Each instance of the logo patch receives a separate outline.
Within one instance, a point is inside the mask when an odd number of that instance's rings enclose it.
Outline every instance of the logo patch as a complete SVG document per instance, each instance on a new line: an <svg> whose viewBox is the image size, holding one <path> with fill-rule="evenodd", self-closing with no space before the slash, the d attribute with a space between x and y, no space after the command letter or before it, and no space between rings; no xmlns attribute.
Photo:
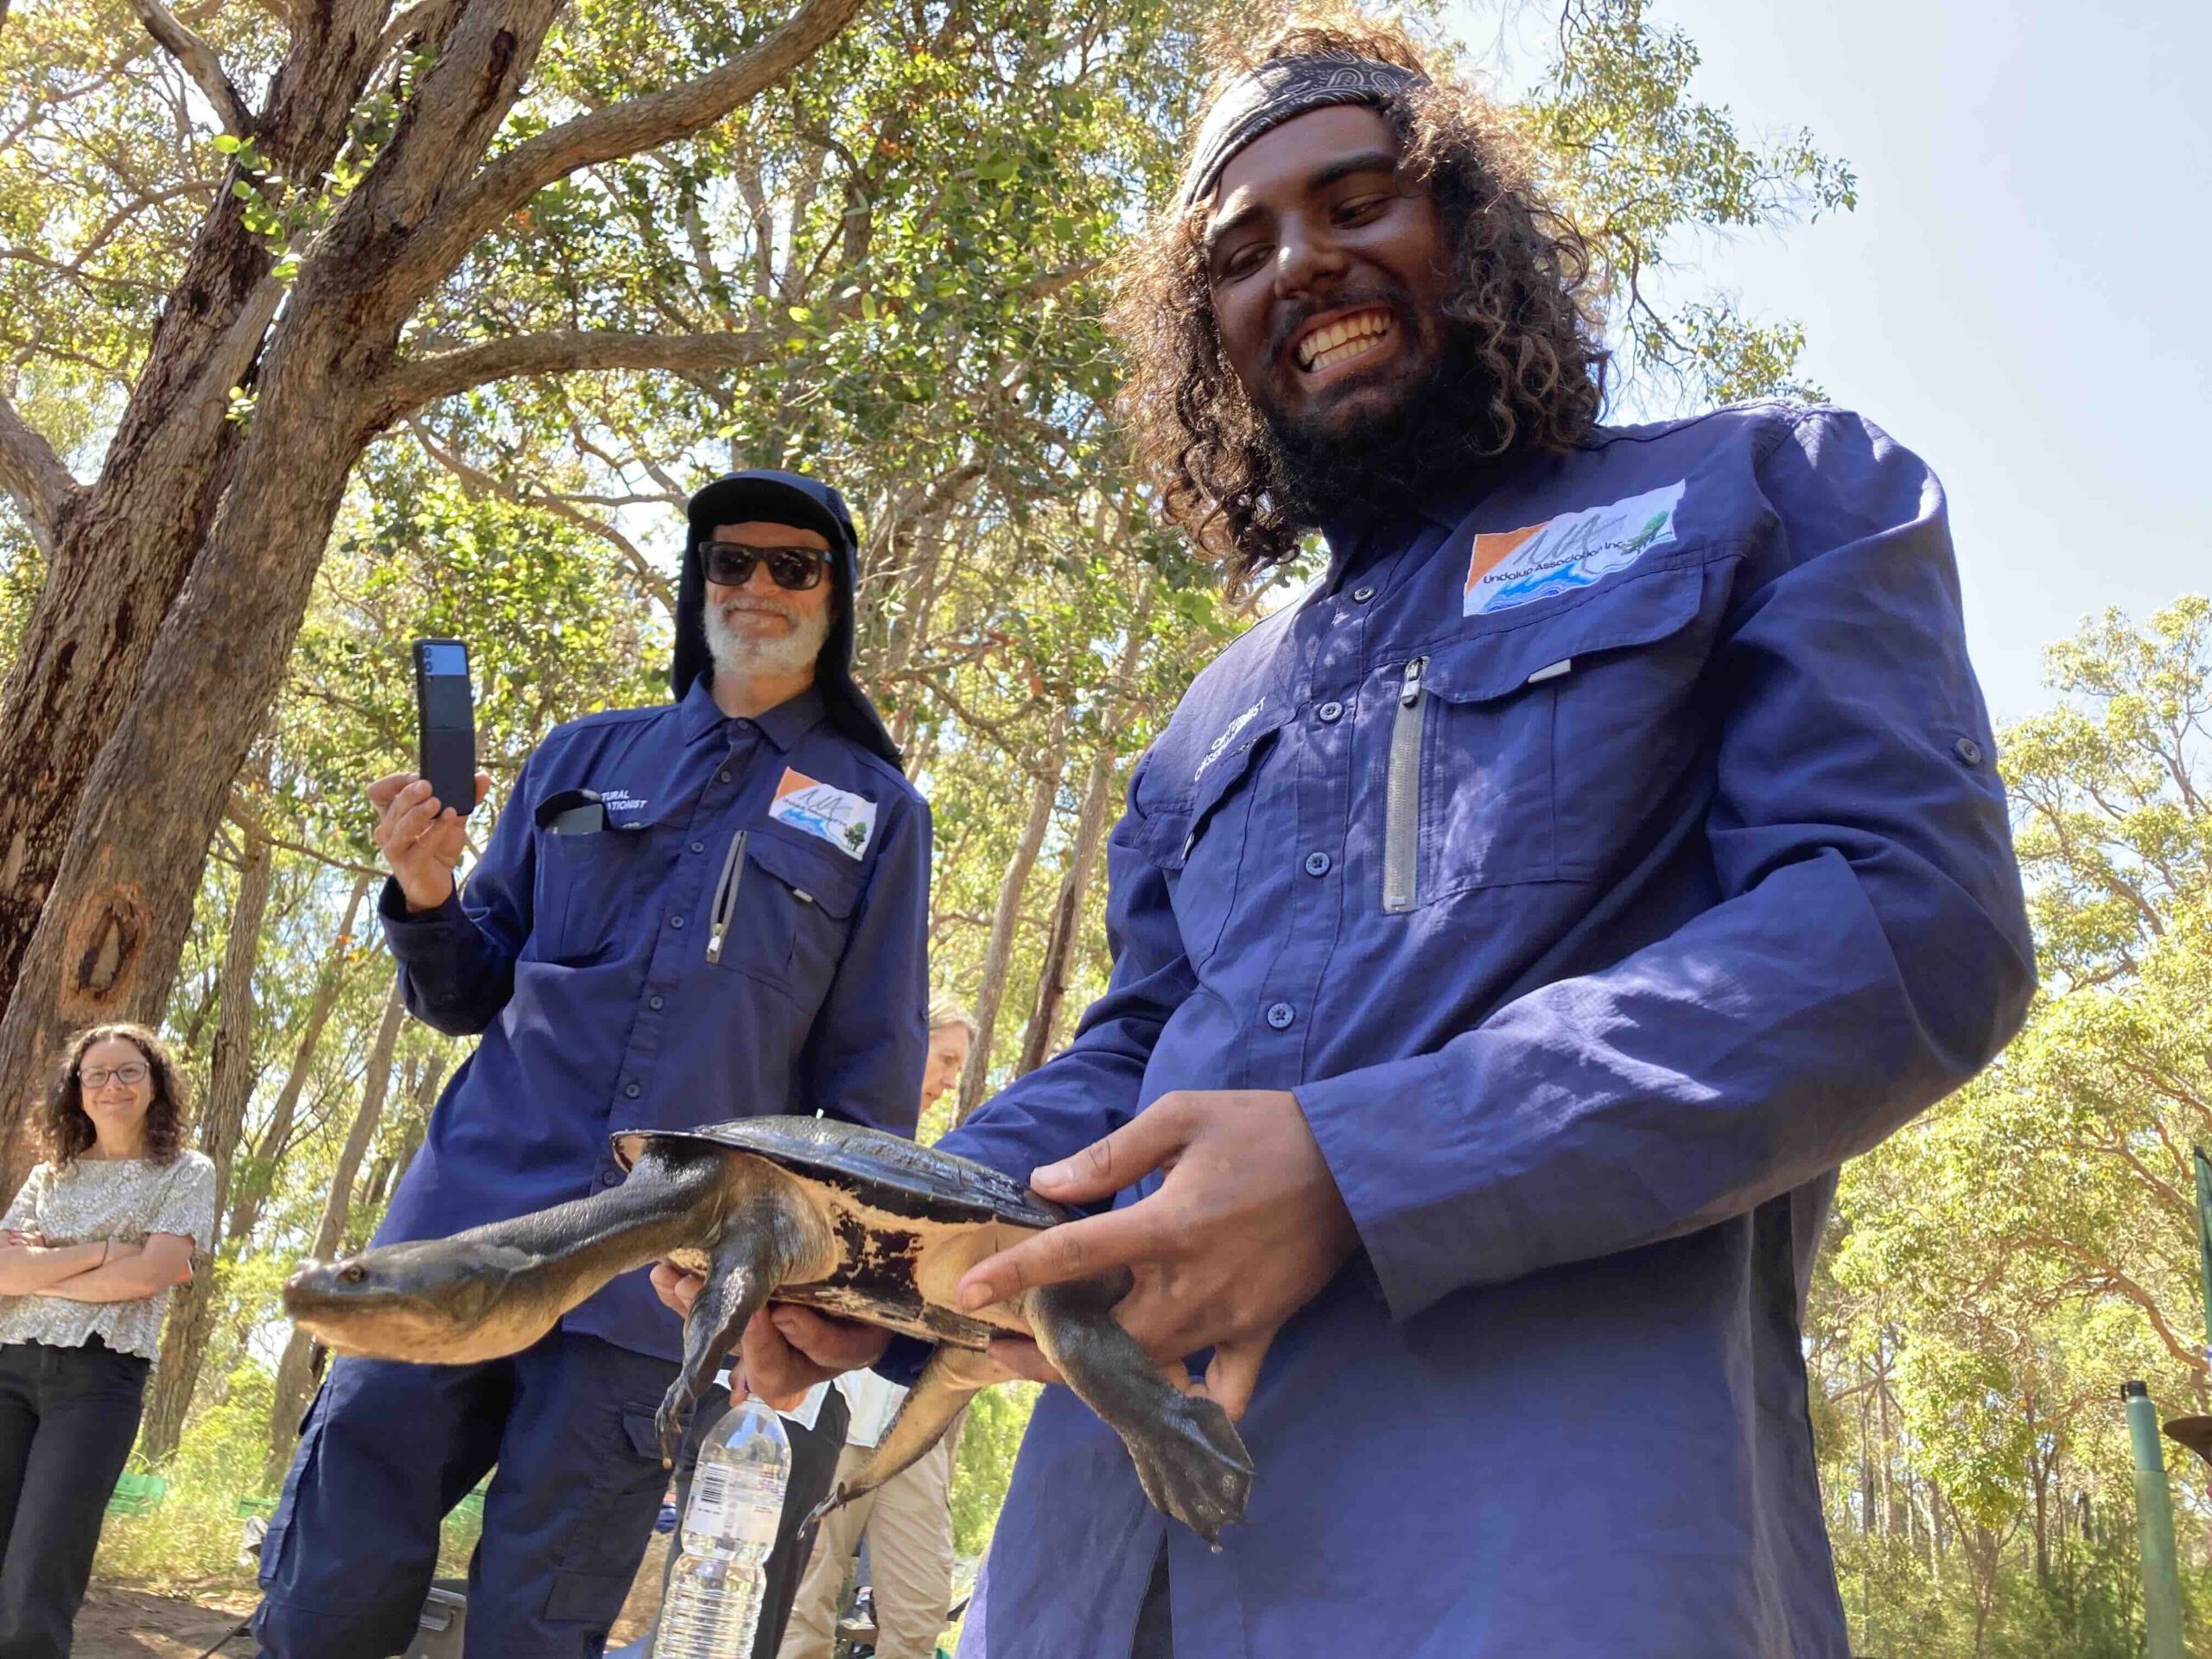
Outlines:
<svg viewBox="0 0 2212 1659"><path fill-rule="evenodd" d="M1205 771L1222 757L1238 735L1264 709L1268 699L1264 695L1259 701L1233 720L1214 740L1195 768L1193 780L1202 778Z"/></svg>
<svg viewBox="0 0 2212 1659"><path fill-rule="evenodd" d="M1584 588L1636 563L1649 549L1675 542L1674 518L1686 486L1679 481L1630 498L1567 514L1518 530L1477 535L1473 540L1463 601L1463 616L1491 613Z"/></svg>
<svg viewBox="0 0 2212 1659"><path fill-rule="evenodd" d="M619 813L631 815L642 813L649 803L645 798L636 797L626 790L619 787L603 791L602 798L605 805L610 814Z"/></svg>
<svg viewBox="0 0 2212 1659"><path fill-rule="evenodd" d="M856 861L863 855L872 836L877 812L876 804L861 796L832 786L787 768L778 785L768 815L773 819L827 842Z"/></svg>

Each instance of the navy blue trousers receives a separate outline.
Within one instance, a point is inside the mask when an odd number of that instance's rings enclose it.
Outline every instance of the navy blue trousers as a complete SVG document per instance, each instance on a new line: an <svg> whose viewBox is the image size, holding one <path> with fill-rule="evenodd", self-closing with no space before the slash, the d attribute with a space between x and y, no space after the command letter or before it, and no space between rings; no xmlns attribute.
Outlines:
<svg viewBox="0 0 2212 1659"><path fill-rule="evenodd" d="M471 1366L426 1366L341 1357L314 1403L262 1551L263 1605L253 1622L263 1659L389 1659L410 1643L434 1573L441 1518L496 1465L486 1501L482 1538L469 1567L467 1649L472 1659L596 1659L633 1579L667 1484L652 1417L677 1368L674 1363L558 1329L522 1354Z"/></svg>

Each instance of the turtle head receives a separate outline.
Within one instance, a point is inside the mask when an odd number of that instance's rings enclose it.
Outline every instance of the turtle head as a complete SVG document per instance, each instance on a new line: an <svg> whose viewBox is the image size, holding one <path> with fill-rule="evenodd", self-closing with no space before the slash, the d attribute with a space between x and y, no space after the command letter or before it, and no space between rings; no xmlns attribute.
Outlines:
<svg viewBox="0 0 2212 1659"><path fill-rule="evenodd" d="M562 1310L558 1299L541 1293L543 1258L512 1245L462 1237L391 1244L332 1262L306 1261L296 1268L283 1291L285 1310L297 1325L340 1353L421 1363L467 1363L519 1351L549 1331Z"/></svg>

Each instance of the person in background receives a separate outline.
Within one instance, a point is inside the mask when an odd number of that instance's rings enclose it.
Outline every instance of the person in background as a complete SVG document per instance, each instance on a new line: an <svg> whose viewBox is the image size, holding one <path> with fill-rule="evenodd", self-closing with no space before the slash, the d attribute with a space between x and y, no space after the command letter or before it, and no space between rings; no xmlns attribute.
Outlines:
<svg viewBox="0 0 2212 1659"><path fill-rule="evenodd" d="M481 1039L448 1087L375 1238L380 1243L444 1236L620 1185L609 1131L687 1127L758 1114L817 1113L910 1136L926 1039L929 809L899 770L898 748L852 675L858 539L837 492L798 474L759 470L717 479L690 500L668 704L596 714L556 728L525 763L463 891L455 885L464 823L409 773L372 784L378 845L392 874L378 905L410 1011L439 1031ZM464 1366L340 1359L310 1413L261 1554L264 1603L253 1624L264 1654L289 1659L381 1659L407 1645L431 1580L442 1515L494 1465L468 1589L471 1649L509 1659L570 1659L600 1651L639 1568L667 1482L653 1413L677 1374L683 1334L640 1272L618 1276L522 1353Z"/></svg>
<svg viewBox="0 0 2212 1659"><path fill-rule="evenodd" d="M216 1175L204 1154L181 1149L184 1096L173 1057L150 1030L115 1023L86 1029L69 1043L40 1116L47 1160L37 1165L0 1220L0 1659L59 1659L68 1654L109 1498L130 1455L172 1287L191 1280L193 1255L211 1248Z"/></svg>
<svg viewBox="0 0 2212 1659"><path fill-rule="evenodd" d="M830 1659L841 1591L855 1552L866 1535L878 1636L874 1645L877 1659L931 1659L947 1611L954 1560L950 1487L964 1412L929 1453L875 1491L823 1518L776 1659ZM906 1389L868 1370L856 1370L826 1386L846 1394L852 1417L836 1476L849 1478L873 1452L904 1402ZM929 1060L920 1103L924 1115L960 1078L976 1034L975 1020L961 1004L941 994L931 1001Z"/></svg>

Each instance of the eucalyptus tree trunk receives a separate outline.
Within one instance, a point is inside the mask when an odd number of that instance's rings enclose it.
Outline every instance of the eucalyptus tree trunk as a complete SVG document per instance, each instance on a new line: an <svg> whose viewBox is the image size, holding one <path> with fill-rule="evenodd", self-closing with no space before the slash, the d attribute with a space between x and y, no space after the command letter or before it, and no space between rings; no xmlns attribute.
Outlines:
<svg viewBox="0 0 2212 1659"><path fill-rule="evenodd" d="M974 1007L977 1030L961 1081L955 1124L963 1121L982 1100L986 1088L994 1033L1002 1002L1022 897L1049 827L1067 758L1064 715L1056 713L1049 730L1046 753L1035 770L1027 817L1013 859L1002 878Z"/></svg>
<svg viewBox="0 0 2212 1659"><path fill-rule="evenodd" d="M757 361L771 349L764 331L676 338L587 330L505 339L410 359L399 343L416 310L489 234L543 189L582 169L696 134L782 79L846 26L860 0L803 0L791 20L690 82L576 115L486 157L533 67L560 0L424 0L395 30L391 0L328 0L283 11L291 38L262 110L248 112L198 39L202 90L250 149L239 150L168 296L96 480L80 485L4 397L0 398L0 477L47 556L47 579L0 695L0 1185L29 1162L20 1127L35 1069L65 1030L89 1020L161 1016L226 791L276 691L352 468L375 434L424 404L511 376L602 368L721 369ZM413 58L396 125L351 193L315 205L327 220L301 238L289 288L261 220L322 190L372 78L404 52Z"/></svg>
<svg viewBox="0 0 2212 1659"><path fill-rule="evenodd" d="M174 1299L148 1398L141 1445L148 1461L164 1462L176 1449L200 1374L217 1303L216 1267L225 1241L220 1219L247 1104L257 1077L251 1052L255 1008L252 985L263 920L273 872L273 846L257 826L245 830L245 856L226 944L208 1090L200 1114L198 1146L215 1166L216 1197L211 1258Z"/></svg>
<svg viewBox="0 0 2212 1659"><path fill-rule="evenodd" d="M390 1088L397 1037L405 1010L398 976L396 973L367 1065L361 1104L338 1157L309 1255L327 1260L335 1253L347 1227L354 1183L380 1122ZM311 1338L296 1326L290 1332L276 1371L264 1481L266 1486L281 1481L296 1444L299 1421L311 1391Z"/></svg>
<svg viewBox="0 0 2212 1659"><path fill-rule="evenodd" d="M273 1185L275 1167L290 1143L298 1107L327 1024L343 986L345 961L352 948L358 913L373 878L357 876L342 920L321 963L306 1019L282 1089L249 1159L238 1167L231 1185L231 1209L224 1236L235 1240L250 1239Z"/></svg>
<svg viewBox="0 0 2212 1659"><path fill-rule="evenodd" d="M1120 749L1112 734L1120 726L1110 712L1133 693L1146 644L1156 579L1147 571L1142 581L1135 609L1113 678L1107 688L1108 720L1089 770L1074 843L1057 900L1035 999L1015 1072L1017 1077L1038 1068L1051 1053L1064 1002L1068 973L1113 798Z"/></svg>
<svg viewBox="0 0 2212 1659"><path fill-rule="evenodd" d="M398 1145L378 1158L364 1185L356 1207L363 1215L378 1220L392 1190L395 1176L404 1170L424 1138L428 1123L447 1072L443 1057L430 1055L424 1057L423 1070L411 1086L411 1107L406 1114Z"/></svg>

